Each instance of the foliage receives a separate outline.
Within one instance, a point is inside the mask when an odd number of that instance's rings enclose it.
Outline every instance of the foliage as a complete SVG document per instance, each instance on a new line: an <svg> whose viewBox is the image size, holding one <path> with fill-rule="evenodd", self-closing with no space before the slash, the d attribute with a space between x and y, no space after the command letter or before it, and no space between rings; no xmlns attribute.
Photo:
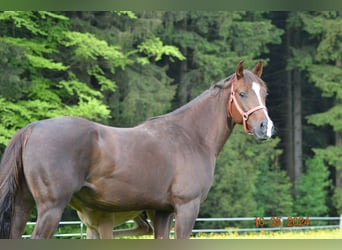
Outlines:
<svg viewBox="0 0 342 250"><path fill-rule="evenodd" d="M135 125L139 122L144 121L147 117L151 117L160 114L164 113L168 110L170 110L171 102L175 92L174 86L171 86L171 80L165 73L161 72L159 67L151 65L143 70L142 69L143 66L138 66L134 69L129 67L125 72L125 76L122 76L126 83L125 88L128 89L121 91L124 93L127 91L123 98L123 102L119 104L120 114L117 115L115 120L117 124L124 126L130 126ZM137 72L136 68L141 68L141 71ZM145 81L149 83L145 85ZM142 81L142 78L146 80Z"/></svg>
<svg viewBox="0 0 342 250"><path fill-rule="evenodd" d="M93 120L118 126L133 126L149 117L164 113L185 103L209 87L212 83L221 79L234 72L237 63L243 58L248 68L253 67L260 57L265 57L263 61L267 63L268 44L280 43L281 30L275 27L264 12L230 12L184 11L177 12L147 11L134 12L126 11L104 12L31 12L0 12L0 27L2 31L0 39L0 50L3 55L0 62L0 119L0 143L4 147L16 130L35 120L64 115L76 115L86 117ZM211 211L215 207L222 207L221 214L239 216L254 215L258 208L261 209L258 194L263 185L258 183L262 172L266 177L265 182L273 178L272 170L285 184L288 180L278 170L276 141L260 144L238 129L225 147L217 162L216 179L207 204L201 210L204 214L219 215L217 211ZM273 211L273 207L262 210Z"/></svg>
<svg viewBox="0 0 342 250"><path fill-rule="evenodd" d="M341 27L342 19L337 12L321 12L317 13L304 13L300 15L303 23L303 29L311 35L311 42L315 42L311 54L306 55L311 57L311 63L306 66L310 79L316 86L322 90L322 97L334 97L336 101L335 105L330 109L322 113L309 116L308 121L318 126L326 124L332 125L335 131L342 131L342 123L340 117L342 116L341 109L342 92L340 85L342 78L342 71L341 66L336 65L342 60L342 45ZM321 39L316 39L318 35Z"/></svg>
<svg viewBox="0 0 342 250"><path fill-rule="evenodd" d="M334 191L333 198L333 203L338 212L341 213L342 209L342 187L336 187Z"/></svg>
<svg viewBox="0 0 342 250"><path fill-rule="evenodd" d="M242 58L245 62L245 66L250 69L254 66L261 56L268 53L267 44L280 43L280 37L283 31L277 28L267 19L263 13L255 12L208 12L195 11L191 12L167 12L164 18L165 27L161 36L164 40L177 45L188 59L170 69L170 73L178 83L174 103L181 104L188 101L215 82L235 72L237 64ZM285 189L278 193L286 192L282 197L286 200L278 211L273 207L269 209L265 208L266 204L260 202L260 190L268 184L273 185L275 178L264 183L261 177L261 170L265 174L274 171L274 166L278 164L276 159L280 152L276 150L277 141L261 144L257 142L253 138L247 137L240 127L237 127L217 159L214 182L207 199L201 207L200 216L205 217L226 217L255 216L255 213L264 212L289 212L292 205L289 194L289 180L285 178L278 182L285 185L274 185L275 190L280 187ZM274 205L275 201L270 200L270 206ZM280 172L281 177L285 177L283 172ZM271 178L271 174L265 178ZM266 57L263 62L267 63Z"/></svg>
<svg viewBox="0 0 342 250"><path fill-rule="evenodd" d="M166 73L167 66L160 62L167 58L173 62L184 60L184 57L178 49L174 46L165 44L158 36L158 31L161 27L162 21L161 19L163 12L145 12L128 13L124 12L83 12L69 13L73 29L81 33L91 30L94 36L102 38L108 44L115 44L125 56L126 55L129 62L124 68L120 67L116 69L110 80L116 83L116 92L111 92L107 91L103 92L105 97L105 103L109 106L111 113L108 123L118 126L133 126L149 117L161 114L170 110L170 102L175 93L175 87L171 86L172 80ZM98 70L96 69L90 72L96 77ZM109 67L101 65L101 70ZM135 18L130 18L133 14Z"/></svg>
<svg viewBox="0 0 342 250"><path fill-rule="evenodd" d="M281 151L275 150L278 140L267 141L262 143L257 141L252 137L247 136L241 127L235 128L233 133L224 147L217 160L217 166L215 172L214 182L207 199L201 206L200 217L245 217L262 216L266 214L269 216L273 216L290 214L292 207L292 203L289 180L277 165L277 159ZM222 224L217 222L214 226L216 227Z"/></svg>
<svg viewBox="0 0 342 250"><path fill-rule="evenodd" d="M255 198L257 205L255 216L287 216L292 214L294 202L291 194L292 192L292 186L288 176L287 176L285 171L280 169L278 161L273 161L273 162L269 159L260 164L260 173L257 179L257 188L255 194Z"/></svg>
<svg viewBox="0 0 342 250"><path fill-rule="evenodd" d="M268 53L267 44L277 43L281 42L280 37L283 31L278 29L259 13L255 12L234 12L220 11L216 12L200 11L181 12L167 12L164 17L164 26L163 31L160 36L166 42L176 45L187 58L187 60L171 68L170 74L172 74L177 82L177 91L175 100L178 105L183 104L196 96L215 82L235 72L236 66L240 60L244 60L247 66L253 67L260 58L261 55ZM267 57L263 62L267 63Z"/></svg>
<svg viewBox="0 0 342 250"><path fill-rule="evenodd" d="M275 45L286 42L283 30L276 26L276 16L266 12L250 11L137 11L77 12L19 11L0 11L0 146L1 152L15 131L33 121L63 115L75 115L115 126L134 126L149 117L165 113L184 104L218 81L233 73L239 60L244 60L246 68L251 68L260 60L267 66ZM292 69L300 69L307 88L314 86L322 98L313 105L303 105L308 111L307 121L312 125L305 127L305 132L316 126L325 126L321 137L315 136L315 150L305 145L307 153L317 155L307 162L307 173L301 178L302 193L295 200L291 198L291 184L283 169L283 163L279 158L283 144L278 139L259 143L254 138L246 136L240 126L236 128L218 158L213 186L200 211L203 217L229 217L293 215L291 212L304 213L306 202L311 204L310 184L317 177L321 183L313 186L326 190L326 166L323 171L323 162L336 170L342 171L341 145L334 145L331 132L342 133L341 81L342 39L340 12L292 12L286 15L285 26L303 34L300 49L289 48L288 68L278 69L277 62L272 62L272 67L285 73ZM342 211L342 188L335 188L335 206ZM275 106L275 122L283 123L283 106ZM327 214L323 204L311 207L315 213ZM310 92L302 91L303 102L312 103ZM280 92L279 103L287 103ZM274 98L274 93L270 93L269 99ZM317 170L322 175L316 176ZM279 73L271 71L271 75Z"/></svg>
<svg viewBox="0 0 342 250"><path fill-rule="evenodd" d="M331 183L332 182L328 180L329 176L329 171L322 158L318 153L313 158L306 160L306 172L299 178L298 193L296 198L295 207L295 211L298 216L326 216L328 211L327 202L327 196Z"/></svg>
<svg viewBox="0 0 342 250"><path fill-rule="evenodd" d="M308 34L307 38L310 45L310 49L305 57L310 59L304 69L311 83L312 83L321 90L322 99L331 99L331 105L323 111L312 114L307 117L309 123L319 126L329 125L335 133L335 138L340 137L342 132L342 103L342 93L341 89L342 75L342 38L341 34L342 14L340 11L323 11L321 12L304 12L299 14L298 17L301 21L302 29ZM336 169L336 178L340 178L339 176L342 170L342 165L340 160L342 149L340 144L336 138L335 144L324 148L315 149L315 152L319 154L328 164ZM336 188L334 198L341 197L341 188ZM337 207L341 208L340 202L336 200Z"/></svg>
<svg viewBox="0 0 342 250"><path fill-rule="evenodd" d="M67 61L60 61L56 54L58 48L68 46L63 40L68 40L68 18L62 15L46 12L0 12L1 26L12 27L11 31L5 28L0 41L2 48L7 48L5 56L6 60L2 62L13 71L7 71L6 79L2 79L1 97L2 107L0 113L1 121L0 130L4 132L1 137L1 144L6 145L9 139L15 131L29 123L40 119L63 115L78 115L97 120L109 117L109 111L106 105L101 101L102 95L101 93L88 87L87 83L80 81ZM9 85L8 79L17 79L14 86L18 85L17 92L10 96L6 91ZM69 88L73 85L73 91ZM19 61L18 56L23 59ZM15 51L15 58L12 51ZM58 29L59 33L55 33Z"/></svg>
<svg viewBox="0 0 342 250"><path fill-rule="evenodd" d="M0 12L0 26L3 31L0 38L0 51L2 52L1 67L0 102L1 133L0 140L1 145L5 146L15 131L33 121L57 116L68 115L82 116L96 121L107 122L111 115L105 94L112 93L117 87L115 77L117 70L123 71L126 67L134 65L144 72L151 72L150 68L141 65L142 58L145 59L143 65L159 60L161 56L168 56L178 59L184 59L178 49L173 46L165 45L155 36L140 40L134 47L127 50L113 41L107 41L93 33L75 30L71 19L62 13L42 12ZM154 111L148 112L141 117L162 112L169 107L167 94L173 95L171 87L169 91L158 97L164 104L156 105ZM158 66L151 65L155 79L154 89L161 87L158 83L167 84L171 81L163 74L158 80ZM107 14L118 19L122 18L135 19L132 12L111 12ZM136 74L133 78L138 82ZM134 105L141 106L141 102ZM145 91L151 92L151 88ZM130 112L136 112L133 108ZM145 103L142 107L146 107Z"/></svg>

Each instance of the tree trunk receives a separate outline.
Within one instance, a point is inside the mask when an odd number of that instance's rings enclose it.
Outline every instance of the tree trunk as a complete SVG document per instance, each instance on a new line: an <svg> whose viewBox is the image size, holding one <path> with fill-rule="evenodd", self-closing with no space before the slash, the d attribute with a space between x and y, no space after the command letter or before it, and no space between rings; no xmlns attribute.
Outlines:
<svg viewBox="0 0 342 250"><path fill-rule="evenodd" d="M303 170L303 161L302 138L302 116L301 93L301 76L299 70L295 70L289 73L288 91L287 95L288 99L287 112L287 126L288 132L286 138L286 160L287 172L294 186L296 192L296 182L301 175Z"/></svg>
<svg viewBox="0 0 342 250"><path fill-rule="evenodd" d="M335 179L336 188L337 187L341 187L342 185L342 172L338 169L342 169L342 166L336 166ZM341 148L342 148L342 133L340 132L335 132L335 145Z"/></svg>
<svg viewBox="0 0 342 250"><path fill-rule="evenodd" d="M342 166L336 166L335 179L335 183L337 188L338 187L342 186L342 172L338 169L342 169ZM341 147L342 149L342 133L338 131L336 131L335 134L335 146ZM336 66L338 67L342 67L342 60L340 59L336 61ZM342 16L342 12L340 10L339 14L341 18Z"/></svg>
<svg viewBox="0 0 342 250"><path fill-rule="evenodd" d="M335 179L335 183L336 187L341 187L342 185L342 172L338 169L342 169L342 166L336 166ZM341 147L342 149L342 132L336 131L335 134L335 146ZM342 59L338 59L337 61L336 59L336 66L341 68L342 66ZM338 14L339 14L339 18L342 18L342 11L339 11Z"/></svg>
<svg viewBox="0 0 342 250"><path fill-rule="evenodd" d="M294 93L293 98L294 118L293 123L294 121L294 130L293 134L294 138L294 145L293 150L294 150L293 154L294 158L294 181L298 180L298 178L300 178L303 168L303 161L302 138L302 116L301 93L301 76L299 71L295 70L293 73L294 79ZM296 191L296 187L295 185L295 189Z"/></svg>
<svg viewBox="0 0 342 250"><path fill-rule="evenodd" d="M187 101L187 85L185 81L184 82L184 77L188 69L187 64L187 60L184 60L180 62L179 71L178 77L179 81L177 92L178 102L182 105L186 103ZM187 57L187 48L182 48L181 51L184 56Z"/></svg>
<svg viewBox="0 0 342 250"><path fill-rule="evenodd" d="M182 105L186 103L188 101L187 98L187 83L188 82L184 81L184 77L188 70L188 59L180 61L179 66L178 76L177 79L179 83L177 87L177 91L176 94L178 102L178 104ZM188 52L186 47L182 48L180 48L181 52L185 57L186 59L188 56ZM183 30L187 30L187 18L184 18L183 22L182 23L182 28Z"/></svg>
<svg viewBox="0 0 342 250"><path fill-rule="evenodd" d="M296 194L297 187L296 186L298 178L301 176L303 169L303 161L302 138L302 106L301 102L302 97L301 90L301 74L299 70L295 69L288 71L287 78L288 82L287 93L287 117L286 126L287 130L286 137L286 146L285 150L286 158L286 168L288 176L289 176L294 187L294 193ZM291 47L299 48L301 43L300 38L300 31L294 28L288 28L287 31L287 39L286 41L289 49ZM292 56L288 48L288 57L289 58Z"/></svg>
<svg viewBox="0 0 342 250"><path fill-rule="evenodd" d="M293 130L293 101L292 103L293 97L293 89L292 85L293 85L291 74L292 75L290 71L288 71L287 74L287 99L286 122L286 135L284 139L285 139L285 156L286 154L285 161L287 174L290 178L292 182L295 180L295 176L293 167L293 163L294 155L293 157L294 148L293 137L294 139Z"/></svg>

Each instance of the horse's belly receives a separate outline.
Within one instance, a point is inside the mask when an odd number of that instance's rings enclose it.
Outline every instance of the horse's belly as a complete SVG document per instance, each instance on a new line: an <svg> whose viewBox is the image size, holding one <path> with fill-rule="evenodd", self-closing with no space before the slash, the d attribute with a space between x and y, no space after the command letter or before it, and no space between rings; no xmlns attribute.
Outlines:
<svg viewBox="0 0 342 250"><path fill-rule="evenodd" d="M153 187L152 191L149 187L133 186L121 182L119 183L113 183L104 186L98 185L87 185L74 195L74 197L81 206L85 206L94 209L99 209L105 211L117 212L122 211L133 211L149 209L157 209L168 210L172 209L171 201L167 192L162 192L163 188L160 188L157 192Z"/></svg>

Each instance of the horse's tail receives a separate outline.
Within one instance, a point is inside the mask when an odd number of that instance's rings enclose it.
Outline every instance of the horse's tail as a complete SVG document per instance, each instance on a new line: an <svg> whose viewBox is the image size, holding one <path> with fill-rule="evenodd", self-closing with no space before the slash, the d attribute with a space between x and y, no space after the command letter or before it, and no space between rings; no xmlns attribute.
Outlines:
<svg viewBox="0 0 342 250"><path fill-rule="evenodd" d="M31 134L32 128L32 124L31 124L20 130L15 134L6 148L1 160L0 167L0 239L9 238L11 231L12 218L14 214L14 207L15 197L22 184L24 179L22 155L26 142Z"/></svg>

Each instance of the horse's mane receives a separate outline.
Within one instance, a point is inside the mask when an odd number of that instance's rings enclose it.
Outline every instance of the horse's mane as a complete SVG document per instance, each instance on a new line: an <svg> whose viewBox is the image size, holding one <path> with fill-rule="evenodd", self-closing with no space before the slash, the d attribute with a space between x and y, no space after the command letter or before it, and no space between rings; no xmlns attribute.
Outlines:
<svg viewBox="0 0 342 250"><path fill-rule="evenodd" d="M206 90L201 94L189 102L178 108L166 114L161 115L149 118L147 121L154 120L162 118L165 118L171 115L174 115L179 114L183 112L189 108L202 100L205 96L210 95L215 95L215 96L220 93L222 89L230 88L232 82L235 77L235 73L216 83ZM248 82L257 82L261 84L266 87L266 85L262 79L261 79L252 72L248 70L244 70L244 76Z"/></svg>
<svg viewBox="0 0 342 250"><path fill-rule="evenodd" d="M175 115L183 112L200 101L204 96L208 95L209 91L210 93L211 88L209 89L208 89L198 96L189 102L171 112L161 115L149 118L148 120L153 120L167 117L171 115Z"/></svg>
<svg viewBox="0 0 342 250"><path fill-rule="evenodd" d="M231 86L230 84L234 78L235 76L235 74L233 74L224 79L214 84L211 88L215 89L216 88L221 89L225 89Z"/></svg>
<svg viewBox="0 0 342 250"><path fill-rule="evenodd" d="M161 115L149 118L148 121L167 117L171 115L175 115L183 112L189 108L190 107L201 101L205 96L210 95L217 95L223 89L227 89L230 85L229 83L231 82L234 76L234 74L218 82L213 85L208 89L203 92L198 96L189 102L178 108L166 114Z"/></svg>

